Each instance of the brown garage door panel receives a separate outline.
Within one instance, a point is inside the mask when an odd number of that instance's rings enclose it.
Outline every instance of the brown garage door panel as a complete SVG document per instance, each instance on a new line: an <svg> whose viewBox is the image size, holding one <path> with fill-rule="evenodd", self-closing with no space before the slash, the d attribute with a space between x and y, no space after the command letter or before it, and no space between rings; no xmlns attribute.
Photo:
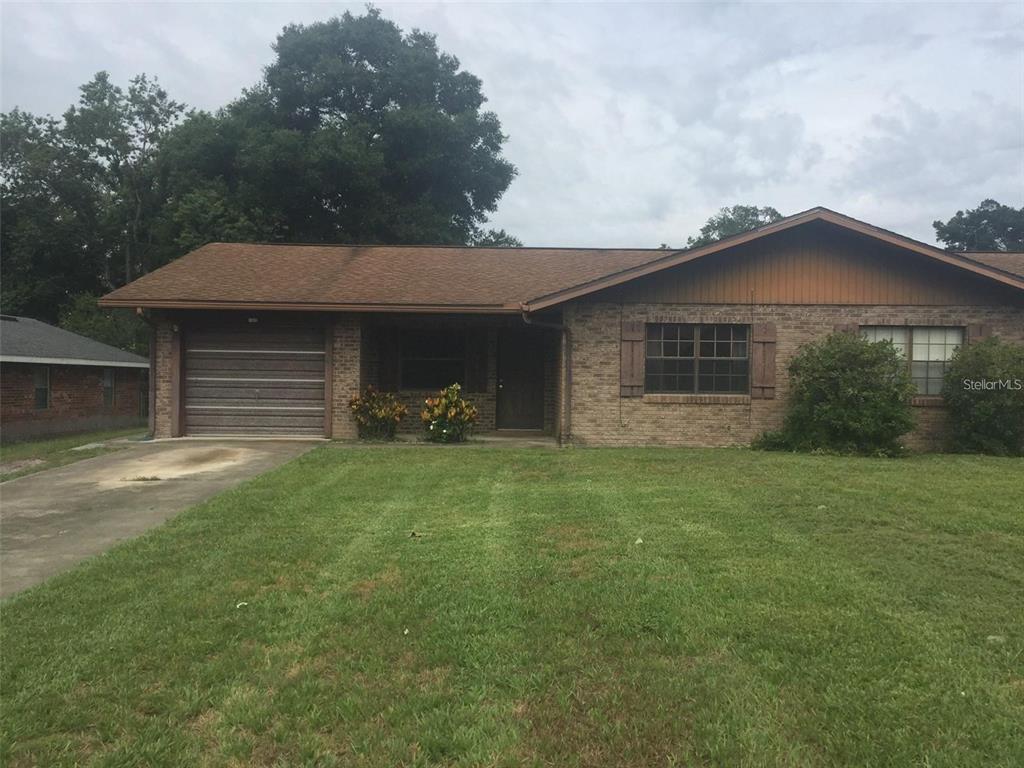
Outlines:
<svg viewBox="0 0 1024 768"><path fill-rule="evenodd" d="M236 331L194 331L186 335L185 366L186 434L194 435L324 435L325 354L323 333L310 329L256 328Z"/></svg>

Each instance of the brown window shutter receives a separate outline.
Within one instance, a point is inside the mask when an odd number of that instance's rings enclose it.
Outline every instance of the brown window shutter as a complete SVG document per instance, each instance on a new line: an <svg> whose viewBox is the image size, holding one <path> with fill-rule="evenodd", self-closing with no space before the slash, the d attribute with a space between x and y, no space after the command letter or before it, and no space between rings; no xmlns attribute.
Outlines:
<svg viewBox="0 0 1024 768"><path fill-rule="evenodd" d="M488 360L489 342L487 330L480 329L467 332L465 341L466 347L466 393L487 393L488 377Z"/></svg>
<svg viewBox="0 0 1024 768"><path fill-rule="evenodd" d="M834 326L834 332L841 333L847 333L853 335L859 334L859 325L855 323L839 323Z"/></svg>
<svg viewBox="0 0 1024 768"><path fill-rule="evenodd" d="M620 376L620 397L637 397L643 395L644 385L645 339L645 323L637 321L623 321L621 325L620 343L621 353Z"/></svg>
<svg viewBox="0 0 1024 768"><path fill-rule="evenodd" d="M991 335L991 327L987 324L979 323L977 324L969 324L967 327L967 343L969 344L978 342Z"/></svg>
<svg viewBox="0 0 1024 768"><path fill-rule="evenodd" d="M398 392L400 385L400 342L398 329L383 327L379 329L378 365L379 369L379 387L382 392Z"/></svg>
<svg viewBox="0 0 1024 768"><path fill-rule="evenodd" d="M777 339L775 323L756 323L752 325L751 340L751 397L755 399L773 399L775 395L776 367L776 345Z"/></svg>

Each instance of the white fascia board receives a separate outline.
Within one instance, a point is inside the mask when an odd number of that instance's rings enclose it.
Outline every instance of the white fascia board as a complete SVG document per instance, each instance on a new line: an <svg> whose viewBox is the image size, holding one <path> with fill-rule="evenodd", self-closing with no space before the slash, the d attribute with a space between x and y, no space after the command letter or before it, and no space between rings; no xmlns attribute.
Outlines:
<svg viewBox="0 0 1024 768"><path fill-rule="evenodd" d="M70 358L58 358L10 355L0 355L0 363L18 363L99 367L113 367L147 369L151 366L148 362L141 363L118 361L106 361Z"/></svg>

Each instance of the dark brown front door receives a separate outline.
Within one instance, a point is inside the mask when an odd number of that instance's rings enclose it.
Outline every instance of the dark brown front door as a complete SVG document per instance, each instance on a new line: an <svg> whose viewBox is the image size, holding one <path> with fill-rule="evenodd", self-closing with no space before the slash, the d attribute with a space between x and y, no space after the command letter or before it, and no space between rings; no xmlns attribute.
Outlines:
<svg viewBox="0 0 1024 768"><path fill-rule="evenodd" d="M544 339L541 333L530 329L502 329L499 334L498 347L498 382L496 424L499 429L539 430L543 428L543 400L544 384L543 375Z"/></svg>

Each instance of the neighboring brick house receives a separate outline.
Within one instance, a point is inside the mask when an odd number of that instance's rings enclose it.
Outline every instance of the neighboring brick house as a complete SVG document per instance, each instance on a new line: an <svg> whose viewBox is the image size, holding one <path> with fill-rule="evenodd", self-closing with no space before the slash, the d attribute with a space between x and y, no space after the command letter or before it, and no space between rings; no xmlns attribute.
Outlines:
<svg viewBox="0 0 1024 768"><path fill-rule="evenodd" d="M662 250L209 244L101 299L102 306L144 309L154 322L155 426L156 436L261 434L354 437L347 401L368 383L396 393L413 407L404 429L418 429L418 405L425 395L455 380L481 409L480 431L553 434L564 443L591 445L740 445L781 423L787 391L787 364L800 346L837 330L893 340L903 351L920 393L914 402L919 422L907 443L920 449L940 446L946 418L938 392L946 362L956 347L991 333L1024 344L1024 254L953 254L819 207L707 246L684 250Z"/></svg>
<svg viewBox="0 0 1024 768"><path fill-rule="evenodd" d="M30 318L2 315L0 319L0 440L9 441L48 435L144 425L148 410L148 361L141 357Z"/></svg>

